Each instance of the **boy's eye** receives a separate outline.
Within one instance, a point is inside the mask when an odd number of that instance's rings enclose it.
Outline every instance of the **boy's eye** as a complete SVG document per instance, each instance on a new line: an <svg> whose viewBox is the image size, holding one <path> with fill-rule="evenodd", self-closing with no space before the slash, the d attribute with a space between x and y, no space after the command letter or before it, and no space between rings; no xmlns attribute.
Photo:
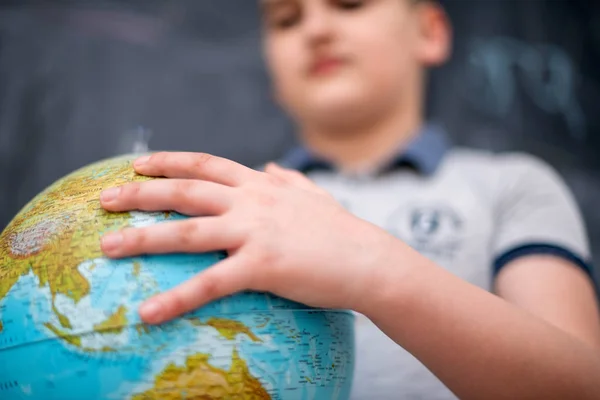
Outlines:
<svg viewBox="0 0 600 400"><path fill-rule="evenodd" d="M300 19L300 13L298 12L295 12L291 13L287 13L287 15L280 16L280 17L276 19L275 24L277 27L283 29L292 27L297 24Z"/></svg>
<svg viewBox="0 0 600 400"><path fill-rule="evenodd" d="M282 2L281 6L275 8L268 13L267 18L268 21L271 26L278 29L284 29L292 27L300 21L301 17L301 9L297 6L290 3L284 5Z"/></svg>
<svg viewBox="0 0 600 400"><path fill-rule="evenodd" d="M347 10L352 10L357 9L363 6L365 2L365 0L336 0L336 5L340 8Z"/></svg>
<svg viewBox="0 0 600 400"><path fill-rule="evenodd" d="M277 1L273 1L272 4L265 9L265 16L269 26L275 29L286 29L294 27L301 22L303 15L303 10L301 2L289 0L281 0ZM328 0L329 6L334 7L338 9L347 11L356 10L364 6L369 0Z"/></svg>

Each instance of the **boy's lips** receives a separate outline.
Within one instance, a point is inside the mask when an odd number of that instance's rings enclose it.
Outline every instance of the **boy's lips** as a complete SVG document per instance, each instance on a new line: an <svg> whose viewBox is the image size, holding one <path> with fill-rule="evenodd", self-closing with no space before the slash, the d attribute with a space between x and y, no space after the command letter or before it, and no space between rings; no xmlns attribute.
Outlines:
<svg viewBox="0 0 600 400"><path fill-rule="evenodd" d="M345 59L341 57L331 56L324 56L316 59L311 64L309 70L309 75L313 76L317 76L326 75L334 72L339 69L342 65L346 63Z"/></svg>

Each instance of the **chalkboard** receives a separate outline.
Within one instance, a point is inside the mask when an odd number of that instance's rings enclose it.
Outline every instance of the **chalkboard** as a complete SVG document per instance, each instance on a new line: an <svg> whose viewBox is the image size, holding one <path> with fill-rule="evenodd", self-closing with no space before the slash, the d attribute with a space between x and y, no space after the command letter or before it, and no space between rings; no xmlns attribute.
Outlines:
<svg viewBox="0 0 600 400"><path fill-rule="evenodd" d="M4 226L24 203L51 182L76 168L99 159L133 151L136 142L148 140L151 149L204 151L229 157L250 165L272 158L287 148L292 136L289 122L272 101L260 53L256 3L242 0L209 0L147 1L139 2L112 1L108 2L47 2L43 5L27 6L26 1L0 10L0 194L0 228Z"/></svg>
<svg viewBox="0 0 600 400"><path fill-rule="evenodd" d="M432 73L428 109L430 116L442 122L450 131L455 142L473 147L503 151L526 151L542 158L558 170L574 193L586 219L591 245L596 259L600 258L600 209L597 205L600 198L600 48L600 2L574 0L564 1L528 1L498 0L494 1L456 0L443 3L452 20L455 38L453 57L448 64Z"/></svg>
<svg viewBox="0 0 600 400"><path fill-rule="evenodd" d="M55 1L4 1L0 7L0 229L40 190L61 176L92 161L146 147L152 149L204 151L229 157L251 166L277 157L294 142L292 124L274 103L261 56L256 1L241 0ZM558 169L574 192L587 220L594 253L600 257L600 208L595 205L600 196L600 134L600 112L600 7L598 2L567 0L448 0L443 2L453 23L455 38L453 57L448 64L431 72L427 109L430 118L446 125L455 143L493 150L524 150L542 157Z"/></svg>

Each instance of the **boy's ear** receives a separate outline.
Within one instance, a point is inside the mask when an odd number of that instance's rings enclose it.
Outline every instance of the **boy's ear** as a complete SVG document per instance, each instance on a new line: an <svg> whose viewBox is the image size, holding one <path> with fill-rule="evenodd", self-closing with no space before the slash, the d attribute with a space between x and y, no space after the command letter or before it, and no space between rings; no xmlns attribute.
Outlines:
<svg viewBox="0 0 600 400"><path fill-rule="evenodd" d="M452 29L450 21L442 6L434 2L424 1L417 5L418 25L418 37L420 42L418 48L418 55L422 63L426 66L438 66L444 63L450 57L452 45Z"/></svg>

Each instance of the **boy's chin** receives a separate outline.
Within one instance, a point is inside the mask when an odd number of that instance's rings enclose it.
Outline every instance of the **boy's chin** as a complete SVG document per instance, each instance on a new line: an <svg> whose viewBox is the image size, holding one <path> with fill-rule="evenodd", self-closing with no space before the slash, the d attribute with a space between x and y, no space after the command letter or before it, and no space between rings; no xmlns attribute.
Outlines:
<svg viewBox="0 0 600 400"><path fill-rule="evenodd" d="M322 88L313 92L307 102L310 108L316 111L320 111L324 113L338 113L353 112L361 108L368 106L369 102L369 96L363 91L356 88L340 86L337 87L332 85L332 87Z"/></svg>
<svg viewBox="0 0 600 400"><path fill-rule="evenodd" d="M311 104L311 107L304 113L304 117L309 121L309 125L318 125L325 129L330 129L334 130L339 129L345 130L352 129L358 125L362 125L362 123L368 119L370 115L374 113L370 106L369 102L358 100L360 99L350 99L346 98L335 101L324 101L328 99L322 99L319 102Z"/></svg>
<svg viewBox="0 0 600 400"><path fill-rule="evenodd" d="M340 81L324 82L318 85L310 86L304 88L302 95L296 97L295 106L291 106L300 112L294 113L300 116L301 124L315 125L350 124L350 128L354 124L358 124L366 118L373 114L377 114L377 108L381 106L380 94L363 85Z"/></svg>

